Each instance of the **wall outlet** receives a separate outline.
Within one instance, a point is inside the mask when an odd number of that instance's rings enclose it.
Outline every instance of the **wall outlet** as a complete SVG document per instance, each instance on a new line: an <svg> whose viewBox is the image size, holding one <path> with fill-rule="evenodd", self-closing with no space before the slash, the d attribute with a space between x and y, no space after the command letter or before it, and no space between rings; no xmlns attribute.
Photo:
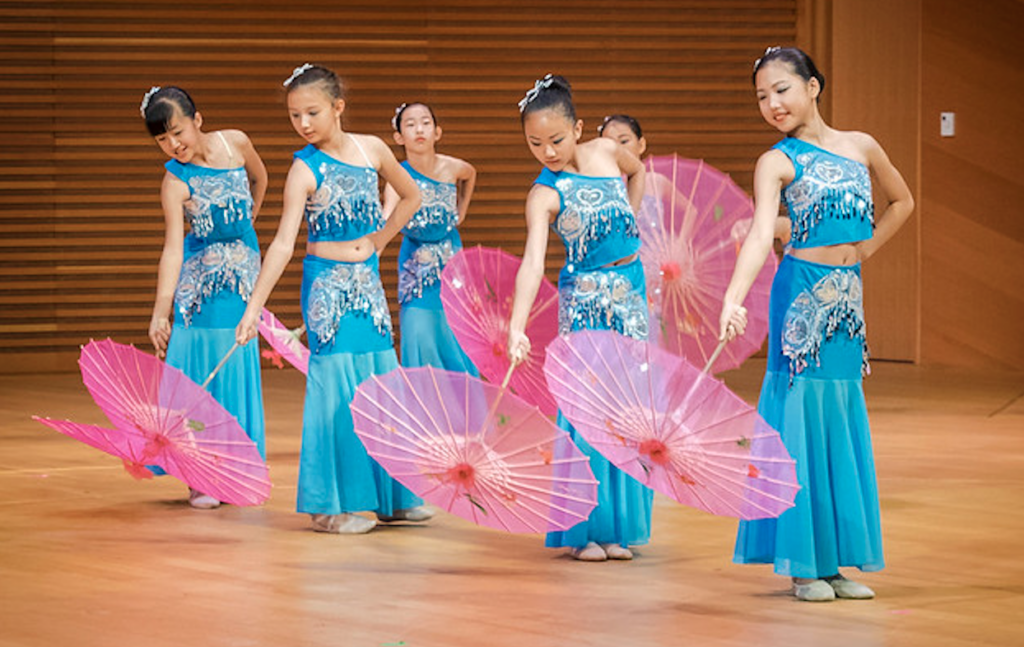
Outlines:
<svg viewBox="0 0 1024 647"><path fill-rule="evenodd" d="M940 136L945 137L953 137L955 134L955 112L942 112L940 115Z"/></svg>

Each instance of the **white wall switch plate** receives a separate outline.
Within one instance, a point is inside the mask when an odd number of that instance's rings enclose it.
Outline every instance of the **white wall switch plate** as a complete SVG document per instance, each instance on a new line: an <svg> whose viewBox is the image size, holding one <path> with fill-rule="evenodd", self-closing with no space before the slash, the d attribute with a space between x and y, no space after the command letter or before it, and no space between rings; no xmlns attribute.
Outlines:
<svg viewBox="0 0 1024 647"><path fill-rule="evenodd" d="M955 112L942 112L940 115L940 135L943 137L953 137L955 134Z"/></svg>

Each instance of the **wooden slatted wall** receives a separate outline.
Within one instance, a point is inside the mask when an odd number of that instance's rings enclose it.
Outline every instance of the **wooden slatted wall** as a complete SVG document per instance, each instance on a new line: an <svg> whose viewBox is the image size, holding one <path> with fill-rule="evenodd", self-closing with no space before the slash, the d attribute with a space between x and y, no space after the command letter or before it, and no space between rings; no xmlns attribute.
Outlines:
<svg viewBox="0 0 1024 647"><path fill-rule="evenodd" d="M604 114L629 111L643 121L652 153L706 158L749 190L754 159L778 137L763 125L754 104L749 78L752 61L767 45L793 43L796 37L798 0L621 0L381 2L226 0L182 5L111 1L0 2L0 350L0 372L73 370L80 343L105 336L145 346L163 232L158 196L164 159L145 131L137 109L142 93L152 85L179 84L192 92L210 130L231 127L247 131L269 167L271 187L257 227L264 251L276 228L283 180L293 151L303 146L285 117L281 82L297 64L311 60L335 68L349 84L345 128L390 138L389 120L397 103L419 99L433 105L446 132L440 150L473 162L480 178L463 237L467 244L499 245L520 254L525 235L521 207L538 167L523 142L516 104L533 80L551 70L573 80L580 112L590 135ZM269 304L289 324L298 325L301 246ZM385 255L383 270L393 296L397 242ZM549 264L553 276L562 261L553 241Z"/></svg>

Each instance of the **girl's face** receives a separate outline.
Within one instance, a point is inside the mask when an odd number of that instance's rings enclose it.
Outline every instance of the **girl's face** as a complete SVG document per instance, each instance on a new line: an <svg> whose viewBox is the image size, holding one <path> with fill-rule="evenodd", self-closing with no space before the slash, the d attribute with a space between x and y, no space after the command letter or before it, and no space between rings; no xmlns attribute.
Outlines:
<svg viewBox="0 0 1024 647"><path fill-rule="evenodd" d="M535 158L551 171L558 172L564 169L566 165L573 161L577 142L582 135L583 120L572 121L562 112L552 107L530 113L525 119L523 126L528 145Z"/></svg>
<svg viewBox="0 0 1024 647"><path fill-rule="evenodd" d="M434 119L427 107L421 104L411 104L402 112L401 121L398 125L400 129L394 133L395 142L404 147L407 152L426 152L433 151L436 143L441 138L441 129L435 124Z"/></svg>
<svg viewBox="0 0 1024 647"><path fill-rule="evenodd" d="M295 131L310 143L317 145L329 140L340 128L340 118L344 110L345 103L343 99L332 100L330 96L315 84L307 84L291 90L287 96L287 106L290 120Z"/></svg>
<svg viewBox="0 0 1024 647"><path fill-rule="evenodd" d="M638 138L630 127L626 124L620 121L611 121L605 125L601 133L602 137L613 139L640 159L646 149L646 143L645 138Z"/></svg>
<svg viewBox="0 0 1024 647"><path fill-rule="evenodd" d="M784 133L791 133L807 123L816 113L816 101L820 88L817 79L806 81L794 72L789 64L776 60L766 64L757 72L755 89L760 111L767 123Z"/></svg>
<svg viewBox="0 0 1024 647"><path fill-rule="evenodd" d="M167 156L182 163L188 163L195 157L201 133L202 117L198 112L192 117L187 117L180 109L176 109L173 116L167 123L167 130L154 138L161 149Z"/></svg>

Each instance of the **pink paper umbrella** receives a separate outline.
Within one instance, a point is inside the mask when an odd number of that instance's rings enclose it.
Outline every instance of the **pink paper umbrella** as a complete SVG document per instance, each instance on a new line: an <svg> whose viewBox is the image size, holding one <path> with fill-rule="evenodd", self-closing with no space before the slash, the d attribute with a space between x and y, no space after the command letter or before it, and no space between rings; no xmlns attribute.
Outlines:
<svg viewBox="0 0 1024 647"><path fill-rule="evenodd" d="M442 274L441 297L447 320L462 348L475 364L483 377L494 383L501 382L511 366L506 351L516 274L521 263L520 259L499 249L477 246L457 253L447 264ZM529 315L526 332L531 341L531 351L525 360L517 366L509 385L512 392L537 407L546 415L556 416L557 407L547 388L543 371L543 350L558 333L558 291L548 280L544 279Z"/></svg>
<svg viewBox="0 0 1024 647"><path fill-rule="evenodd" d="M355 430L370 454L394 478L427 501L477 524L510 532L532 533L567 529L586 519L596 504L597 485L587 459L565 434L535 407L499 387L462 373L428 367L396 369L383 376L373 376L358 387L351 406Z"/></svg>
<svg viewBox="0 0 1024 647"><path fill-rule="evenodd" d="M643 244L640 253L647 279L652 318L652 342L701 366L705 364L718 343L719 321L723 298L734 268L739 248L753 218L753 205L748 195L726 175L701 160L692 160L673 156L651 156L646 162L648 178L643 205L637 218ZM745 334L730 342L715 365L717 371L735 368L759 349L767 335L770 287L777 267L776 255L770 254L749 292L744 305L748 311L748 323Z"/></svg>
<svg viewBox="0 0 1024 647"><path fill-rule="evenodd" d="M237 422L209 393L178 370L148 354L108 339L100 342L92 341L83 348L79 363L85 385L95 401L111 421L117 436L110 435L108 440L133 456L139 456L138 444L143 444L139 462L157 465L194 489L233 505L255 505L264 502L269 496L271 486L266 465L257 448Z"/></svg>
<svg viewBox="0 0 1024 647"><path fill-rule="evenodd" d="M264 351L264 356L272 360L279 368L283 368L281 358L287 361L305 375L308 371L308 366L310 351L299 339L305 330L304 325L294 329L289 329L280 322L269 309L263 308L258 328L259 332L271 347L272 351Z"/></svg>
<svg viewBox="0 0 1024 647"><path fill-rule="evenodd" d="M557 339L548 348L545 370L561 411L594 448L640 482L684 504L715 514L749 520L776 517L792 506L798 489L794 463L777 433L753 409L718 380L692 366L688 361L643 341L631 339L609 331L582 331Z"/></svg>
<svg viewBox="0 0 1024 647"><path fill-rule="evenodd" d="M152 479L155 474L144 466L148 459L145 453L147 443L140 437L127 437L116 430L103 428L93 425L33 416L33 419L65 435L122 460L126 471L136 479Z"/></svg>

